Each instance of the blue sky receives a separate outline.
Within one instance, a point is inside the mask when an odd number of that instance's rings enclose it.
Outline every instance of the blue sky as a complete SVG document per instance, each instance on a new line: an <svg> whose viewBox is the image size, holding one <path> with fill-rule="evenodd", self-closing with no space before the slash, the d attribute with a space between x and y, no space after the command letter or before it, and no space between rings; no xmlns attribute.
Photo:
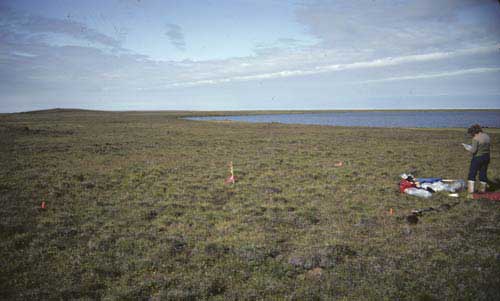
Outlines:
<svg viewBox="0 0 500 301"><path fill-rule="evenodd" d="M148 0L80 1L58 0L49 1L3 0L0 4L0 112L13 112L58 107L115 110L231 110L258 109L349 109L500 108L500 3L496 0L416 0L302 1L246 0L220 1L160 1Z"/></svg>

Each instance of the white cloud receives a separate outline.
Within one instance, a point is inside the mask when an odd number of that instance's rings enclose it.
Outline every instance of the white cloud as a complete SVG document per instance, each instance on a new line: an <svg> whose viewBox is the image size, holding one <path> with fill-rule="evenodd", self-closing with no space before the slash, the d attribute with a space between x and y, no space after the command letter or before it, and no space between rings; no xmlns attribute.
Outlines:
<svg viewBox="0 0 500 301"><path fill-rule="evenodd" d="M425 79L429 79L445 77L459 76L473 74L480 74L485 73L500 72L500 67L493 67L489 68L475 68L459 70L454 71L450 71L435 73L418 74L414 75L394 77L390 77L379 79L367 80L355 82L357 84L376 83L397 81L410 80Z"/></svg>
<svg viewBox="0 0 500 301"><path fill-rule="evenodd" d="M417 49L421 51L430 52L469 47L475 45L500 41L500 12L498 0L417 0L401 1L385 0L333 1L319 0L317 1L304 1L297 13L297 20L305 26L311 34L321 40L319 47L330 49L351 49L355 51L368 48L376 49L379 54L385 55L400 56Z"/></svg>
<svg viewBox="0 0 500 301"><path fill-rule="evenodd" d="M121 41L109 36L89 27L85 24L69 19L61 19L49 18L41 16L17 12L7 7L3 7L0 11L0 15L2 19L0 23L0 30L3 34L0 42L7 42L4 40L10 36L4 34L6 33L15 34L14 38L17 39L21 36L25 38L32 38L38 34L40 38L47 38L49 34L63 34L76 39L86 41L101 46L109 47L117 49L121 49Z"/></svg>
<svg viewBox="0 0 500 301"><path fill-rule="evenodd" d="M456 50L452 52L439 52L423 54L402 56L400 57L389 57L380 59L342 64L321 65L306 69L283 70L274 72L260 73L219 78L214 78L217 76L216 72L211 74L213 78L191 81L183 81L165 85L164 88L181 87L190 87L200 85L210 85L223 84L232 82L258 80L292 77L311 75L349 70L373 68L381 68L405 64L414 63L434 61L453 58L470 55L476 55L488 53L493 53L498 51L498 45L495 46ZM473 70L486 70L489 68L477 68ZM368 82L375 82L378 80L373 80ZM460 74L453 74L454 76Z"/></svg>

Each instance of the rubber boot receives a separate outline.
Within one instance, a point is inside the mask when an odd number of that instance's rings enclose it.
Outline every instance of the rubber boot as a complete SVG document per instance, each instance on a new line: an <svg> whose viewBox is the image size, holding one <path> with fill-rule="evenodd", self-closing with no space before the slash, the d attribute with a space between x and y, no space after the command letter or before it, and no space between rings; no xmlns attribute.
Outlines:
<svg viewBox="0 0 500 301"><path fill-rule="evenodd" d="M478 192L480 193L484 193L486 192L486 188L487 184L486 182L482 182L481 180L480 185Z"/></svg>
<svg viewBox="0 0 500 301"><path fill-rule="evenodd" d="M475 182L476 181L470 181L469 179L467 189L467 198L472 199L473 197Z"/></svg>

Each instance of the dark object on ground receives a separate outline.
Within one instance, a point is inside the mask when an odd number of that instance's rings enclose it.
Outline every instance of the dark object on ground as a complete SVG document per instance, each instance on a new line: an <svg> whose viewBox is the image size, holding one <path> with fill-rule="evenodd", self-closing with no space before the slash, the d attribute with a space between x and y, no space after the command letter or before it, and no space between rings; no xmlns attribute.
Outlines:
<svg viewBox="0 0 500 301"><path fill-rule="evenodd" d="M407 216L406 219L409 224L417 224L418 222L418 218L416 214L411 214Z"/></svg>
<svg viewBox="0 0 500 301"><path fill-rule="evenodd" d="M410 212L413 212L411 213L417 216L422 216L424 212L439 211L445 211L450 209L455 206L459 204L458 200L457 202L451 203L446 203L439 205L440 206L436 208L432 207L422 208L418 209L414 209Z"/></svg>
<svg viewBox="0 0 500 301"><path fill-rule="evenodd" d="M413 214L417 216L421 216L423 214L421 213L428 212L436 210L432 207L430 207L426 208L416 209L412 210L412 214Z"/></svg>

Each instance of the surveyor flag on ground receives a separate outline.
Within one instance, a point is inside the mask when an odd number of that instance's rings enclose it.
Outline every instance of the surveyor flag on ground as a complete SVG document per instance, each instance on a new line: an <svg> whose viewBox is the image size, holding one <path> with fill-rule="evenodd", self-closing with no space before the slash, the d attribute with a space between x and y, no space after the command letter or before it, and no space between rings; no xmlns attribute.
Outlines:
<svg viewBox="0 0 500 301"><path fill-rule="evenodd" d="M230 169L230 175L224 182L224 184L230 184L228 183L234 184L236 179L234 175L234 173L232 161L231 161L229 165Z"/></svg>
<svg viewBox="0 0 500 301"><path fill-rule="evenodd" d="M230 183L234 184L235 182L235 177L232 175L226 179L224 183L224 184L228 184Z"/></svg>

